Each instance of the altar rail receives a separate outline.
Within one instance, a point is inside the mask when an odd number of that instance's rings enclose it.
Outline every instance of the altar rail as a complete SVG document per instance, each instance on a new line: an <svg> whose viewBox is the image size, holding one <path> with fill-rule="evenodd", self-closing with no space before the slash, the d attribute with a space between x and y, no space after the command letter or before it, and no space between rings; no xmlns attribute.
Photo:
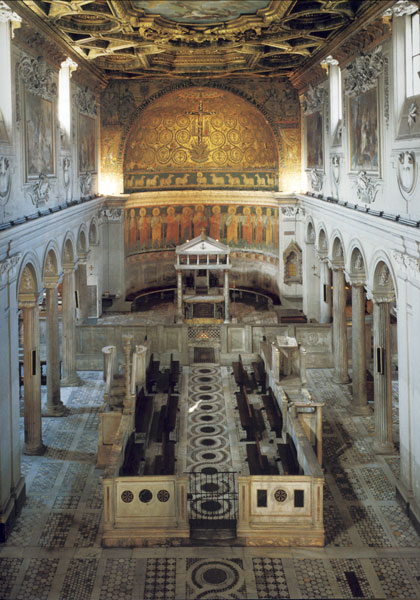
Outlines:
<svg viewBox="0 0 420 600"><path fill-rule="evenodd" d="M187 324L160 325L110 324L98 324L94 325L77 325L77 368L81 370L101 370L103 366L102 347L107 346L117 346L117 357L121 360L123 356L123 336L127 334L133 335L133 344L143 344L146 338L152 352L158 354L162 364L169 364L171 354L182 365L189 364L190 358L189 349L196 344ZM255 325L221 324L220 329L220 340L212 340L211 347L215 342L219 347L217 354L220 358L220 363L228 365L238 358L238 354L259 354L261 342L265 338L269 339L277 335L288 335L296 338L298 342L303 344L307 352L306 361L308 368L333 367L332 340L331 324L311 324Z"/></svg>

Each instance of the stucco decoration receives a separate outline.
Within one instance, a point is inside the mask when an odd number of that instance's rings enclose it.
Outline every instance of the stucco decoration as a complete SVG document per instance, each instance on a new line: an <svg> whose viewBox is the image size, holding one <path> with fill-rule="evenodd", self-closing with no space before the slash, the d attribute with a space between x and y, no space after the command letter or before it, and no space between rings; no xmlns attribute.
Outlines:
<svg viewBox="0 0 420 600"><path fill-rule="evenodd" d="M416 187L418 174L418 166L415 153L412 151L404 151L399 153L397 164L397 179L399 188L401 193L406 200L410 200L413 196L414 191Z"/></svg>
<svg viewBox="0 0 420 600"><path fill-rule="evenodd" d="M321 192L323 186L324 174L320 171L315 169L311 169L309 173L310 181L312 189L317 192Z"/></svg>
<svg viewBox="0 0 420 600"><path fill-rule="evenodd" d="M371 53L357 57L349 66L347 70L347 74L344 80L344 86L345 94L351 97L361 94L375 87L377 83L377 80L382 71L384 64L384 59L382 51L382 46L377 46Z"/></svg>
<svg viewBox="0 0 420 600"><path fill-rule="evenodd" d="M201 87L196 87L177 90L159 98L145 109L134 123L126 140L124 163L124 187L126 192L156 189L216 187L242 189L276 189L278 178L278 162L276 142L273 133L264 116L248 102L225 90Z"/></svg>
<svg viewBox="0 0 420 600"><path fill-rule="evenodd" d="M46 204L49 200L51 189L51 185L48 176L44 173L40 173L38 179L32 183L26 188L25 192L30 198L32 202L37 208Z"/></svg>
<svg viewBox="0 0 420 600"><path fill-rule="evenodd" d="M320 86L314 88L311 84L308 89L308 90L304 96L303 102L304 112L305 115L309 115L315 112L324 110L323 109L324 104L328 97L328 93L326 89Z"/></svg>
<svg viewBox="0 0 420 600"><path fill-rule="evenodd" d="M70 201L71 199L71 159L67 157L66 157L64 158L63 159L63 180L66 196L66 201Z"/></svg>
<svg viewBox="0 0 420 600"><path fill-rule="evenodd" d="M0 156L0 205L4 208L7 203L9 199L11 187L11 181L10 162L8 158L4 156Z"/></svg>
<svg viewBox="0 0 420 600"><path fill-rule="evenodd" d="M366 171L360 171L357 176L356 183L356 190L358 199L366 203L373 203L379 190L379 182L373 178L367 175Z"/></svg>
<svg viewBox="0 0 420 600"><path fill-rule="evenodd" d="M75 101L80 111L84 114L94 117L97 115L97 105L93 93L86 87L84 88L78 88L74 96Z"/></svg>
<svg viewBox="0 0 420 600"><path fill-rule="evenodd" d="M82 198L90 195L92 191L92 177L91 173L87 172L88 173L82 174L79 176L79 180Z"/></svg>
<svg viewBox="0 0 420 600"><path fill-rule="evenodd" d="M54 80L54 73L48 66L46 62L42 57L32 58L24 56L18 64L18 72L24 83L26 90L34 94L42 97L48 100L54 100L57 95L57 86Z"/></svg>
<svg viewBox="0 0 420 600"><path fill-rule="evenodd" d="M338 155L333 155L331 158L331 175L333 184L336 192L336 196L338 196L338 192L340 181L340 156Z"/></svg>

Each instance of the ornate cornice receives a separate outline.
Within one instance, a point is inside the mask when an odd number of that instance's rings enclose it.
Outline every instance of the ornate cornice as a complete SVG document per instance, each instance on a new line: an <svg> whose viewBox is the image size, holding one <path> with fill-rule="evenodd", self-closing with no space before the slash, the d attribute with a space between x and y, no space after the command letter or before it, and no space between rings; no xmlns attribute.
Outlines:
<svg viewBox="0 0 420 600"><path fill-rule="evenodd" d="M10 6L6 4L3 0L0 0L0 22L16 22L21 23L22 20L20 16L10 8Z"/></svg>
<svg viewBox="0 0 420 600"><path fill-rule="evenodd" d="M384 11L382 15L384 17L399 17L414 14L420 8L415 3L409 0L397 0L396 4Z"/></svg>
<svg viewBox="0 0 420 600"><path fill-rule="evenodd" d="M384 64L384 59L381 46L378 46L369 54L357 57L348 67L346 76L344 80L344 90L346 95L352 97L365 92L375 87L377 83L377 80L382 71Z"/></svg>
<svg viewBox="0 0 420 600"><path fill-rule="evenodd" d="M54 73L48 66L46 62L42 57L32 58L24 56L18 64L18 72L25 85L26 90L34 94L49 100L54 100L57 95L57 86L54 80Z"/></svg>

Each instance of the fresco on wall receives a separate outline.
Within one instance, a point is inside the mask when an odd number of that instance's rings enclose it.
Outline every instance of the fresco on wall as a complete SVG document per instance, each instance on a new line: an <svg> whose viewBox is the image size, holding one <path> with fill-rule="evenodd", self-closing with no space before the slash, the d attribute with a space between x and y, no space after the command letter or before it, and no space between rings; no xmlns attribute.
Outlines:
<svg viewBox="0 0 420 600"><path fill-rule="evenodd" d="M323 168L323 138L322 117L320 112L316 112L305 117L306 127L306 153L307 155L306 168Z"/></svg>
<svg viewBox="0 0 420 600"><path fill-rule="evenodd" d="M39 177L40 173L47 175L53 175L55 172L54 149L54 129L53 106L52 102L29 92L25 92L25 125L26 147L26 172L27 178L35 177Z"/></svg>
<svg viewBox="0 0 420 600"><path fill-rule="evenodd" d="M96 171L96 120L83 114L79 114L79 172L82 173Z"/></svg>
<svg viewBox="0 0 420 600"><path fill-rule="evenodd" d="M140 9L145 10L146 14L159 14L168 19L176 22L198 24L210 24L222 21L229 21L238 17L244 14L255 14L256 11L269 5L269 0L242 0L239 2L236 0L202 0L201 2L180 0L133 0L133 5L135 9Z"/></svg>
<svg viewBox="0 0 420 600"><path fill-rule="evenodd" d="M145 109L134 123L127 138L124 162L124 188L126 193L154 189L217 187L215 188L276 189L278 165L277 148L273 133L263 115L249 103L234 94L218 89L196 87L177 90L159 98Z"/></svg>
<svg viewBox="0 0 420 600"><path fill-rule="evenodd" d="M373 89L349 99L350 144L350 151L351 169L355 170L378 171L379 167L378 148L378 123L377 90Z"/></svg>
<svg viewBox="0 0 420 600"><path fill-rule="evenodd" d="M126 255L153 250L172 248L197 236L204 230L209 236L233 247L244 248L254 248L278 253L278 230L279 222L278 209L273 207L232 205L228 206L196 204L192 206L162 206L129 208L125 212L125 243Z"/></svg>

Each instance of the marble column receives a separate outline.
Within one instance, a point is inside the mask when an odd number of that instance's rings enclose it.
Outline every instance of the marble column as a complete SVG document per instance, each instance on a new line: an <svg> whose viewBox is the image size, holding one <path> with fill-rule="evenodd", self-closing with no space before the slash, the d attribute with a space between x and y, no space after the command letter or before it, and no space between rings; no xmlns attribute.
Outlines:
<svg viewBox="0 0 420 600"><path fill-rule="evenodd" d="M229 323L230 319L229 304L229 270L225 270L224 273L224 294L225 312L224 321L225 323Z"/></svg>
<svg viewBox="0 0 420 600"><path fill-rule="evenodd" d="M58 290L57 292L58 278L55 282L45 283L46 291L46 312L47 334L47 402L43 412L43 416L62 416L68 413L61 400L60 393L60 357L59 334L58 307Z"/></svg>
<svg viewBox="0 0 420 600"><path fill-rule="evenodd" d="M326 259L320 259L321 264L320 265L320 323L330 323L332 314L331 297L331 271L329 267Z"/></svg>
<svg viewBox="0 0 420 600"><path fill-rule="evenodd" d="M368 404L367 399L366 366L366 337L365 314L365 299L364 282L352 281L352 380L353 402L351 409L354 415L369 415L372 411Z"/></svg>
<svg viewBox="0 0 420 600"><path fill-rule="evenodd" d="M85 256L79 257L77 272L78 287L79 313L79 323L87 323L88 315L88 303L87 280L87 255Z"/></svg>
<svg viewBox="0 0 420 600"><path fill-rule="evenodd" d="M181 270L177 270L177 321L179 322L183 322L183 303L182 282L182 272Z"/></svg>
<svg viewBox="0 0 420 600"><path fill-rule="evenodd" d="M348 370L347 333L346 305L345 286L345 281L343 268L335 265L333 267L333 343L334 365L334 374L333 379L335 383L344 384L349 383Z"/></svg>
<svg viewBox="0 0 420 600"><path fill-rule="evenodd" d="M68 267L64 266L64 271L62 291L62 348L63 370L63 378L61 382L61 386L78 386L83 383L77 374L76 367L76 337L75 322L76 318L75 313L75 272L72 266Z"/></svg>
<svg viewBox="0 0 420 600"><path fill-rule="evenodd" d="M24 453L30 455L42 455L45 451L45 447L42 441L41 396L40 367L39 313L38 303L25 304L22 309L23 321L24 370L24 440L25 442Z"/></svg>
<svg viewBox="0 0 420 600"><path fill-rule="evenodd" d="M391 371L391 337L390 314L390 299L380 298L374 298L373 318L374 338L374 391L375 425L375 438L373 446L376 453L381 454L388 454L395 451L392 432L392 394Z"/></svg>

